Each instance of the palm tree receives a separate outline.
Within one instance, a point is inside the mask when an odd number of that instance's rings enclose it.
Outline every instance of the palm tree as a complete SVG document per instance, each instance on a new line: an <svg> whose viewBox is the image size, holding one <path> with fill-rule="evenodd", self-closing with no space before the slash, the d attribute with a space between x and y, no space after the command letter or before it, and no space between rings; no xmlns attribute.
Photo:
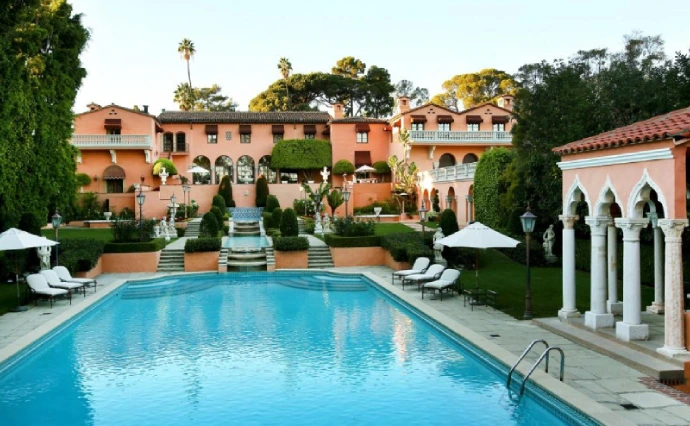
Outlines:
<svg viewBox="0 0 690 426"><path fill-rule="evenodd" d="M190 59L195 55L196 51L193 42L186 38L179 43L178 47L178 51L186 62L187 64L188 81L189 87L189 97L192 104L193 104L193 96L191 79L190 68Z"/></svg>
<svg viewBox="0 0 690 426"><path fill-rule="evenodd" d="M289 111L290 105L290 101L288 87L288 79L292 70L292 66L290 62L287 58L283 57L279 59L278 68L285 82L286 93L287 97L287 108Z"/></svg>

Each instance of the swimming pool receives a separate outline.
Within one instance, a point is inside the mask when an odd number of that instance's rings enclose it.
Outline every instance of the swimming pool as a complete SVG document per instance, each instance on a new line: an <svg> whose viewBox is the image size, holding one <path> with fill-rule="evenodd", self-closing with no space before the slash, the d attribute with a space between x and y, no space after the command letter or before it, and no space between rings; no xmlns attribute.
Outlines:
<svg viewBox="0 0 690 426"><path fill-rule="evenodd" d="M270 246L266 237L256 235L258 236L232 236L226 239L225 247L232 249L245 248L255 249L258 248L262 248Z"/></svg>
<svg viewBox="0 0 690 426"><path fill-rule="evenodd" d="M166 278L128 284L0 370L0 409L3 424L150 424L242 424L318 425L333 424L417 424L534 425L593 424L571 413L566 407L545 407L530 396L517 399L504 386L505 377L488 357L480 358L462 343L406 309L363 278L324 273L283 272L277 273L217 274ZM538 398L540 391L533 388L529 393Z"/></svg>

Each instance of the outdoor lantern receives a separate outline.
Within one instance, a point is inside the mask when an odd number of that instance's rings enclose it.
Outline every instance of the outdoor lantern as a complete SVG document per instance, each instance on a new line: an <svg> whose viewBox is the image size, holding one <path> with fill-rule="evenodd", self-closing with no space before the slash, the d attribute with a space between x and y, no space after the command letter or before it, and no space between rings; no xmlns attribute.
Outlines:
<svg viewBox="0 0 690 426"><path fill-rule="evenodd" d="M421 208L419 209L420 219L423 223L426 219L426 216L428 211L426 207L425 201L426 200L422 199Z"/></svg>
<svg viewBox="0 0 690 426"><path fill-rule="evenodd" d="M537 216L531 213L530 207L528 206L526 211L520 218L523 230L523 232L528 233L533 232L535 225Z"/></svg>
<svg viewBox="0 0 690 426"><path fill-rule="evenodd" d="M55 214L52 217L52 224L54 229L56 229L60 227L62 220L62 216L58 213L60 212L56 210Z"/></svg>
<svg viewBox="0 0 690 426"><path fill-rule="evenodd" d="M346 189L342 192L342 193L344 201L347 202L349 201L351 193Z"/></svg>
<svg viewBox="0 0 690 426"><path fill-rule="evenodd" d="M136 196L138 205L141 206L143 206L146 197L143 193L141 189L138 195Z"/></svg>

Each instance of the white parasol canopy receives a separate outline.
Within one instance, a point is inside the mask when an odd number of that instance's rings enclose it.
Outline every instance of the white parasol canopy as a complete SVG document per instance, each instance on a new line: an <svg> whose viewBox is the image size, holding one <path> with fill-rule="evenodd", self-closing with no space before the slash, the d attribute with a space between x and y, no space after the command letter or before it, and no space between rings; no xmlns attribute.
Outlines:
<svg viewBox="0 0 690 426"><path fill-rule="evenodd" d="M209 170L204 169L204 168L197 165L194 165L193 167L187 170L187 173L193 173L206 174L210 173Z"/></svg>
<svg viewBox="0 0 690 426"><path fill-rule="evenodd" d="M376 171L376 169L372 167L367 165L362 165L364 166L361 166L354 171L357 173L364 173L374 171Z"/></svg>
<svg viewBox="0 0 690 426"><path fill-rule="evenodd" d="M40 236L38 236L15 228L11 228L0 234L0 251L9 251L48 246L53 246L59 243ZM15 257L15 270L17 290L17 296L20 297L19 291L17 262Z"/></svg>

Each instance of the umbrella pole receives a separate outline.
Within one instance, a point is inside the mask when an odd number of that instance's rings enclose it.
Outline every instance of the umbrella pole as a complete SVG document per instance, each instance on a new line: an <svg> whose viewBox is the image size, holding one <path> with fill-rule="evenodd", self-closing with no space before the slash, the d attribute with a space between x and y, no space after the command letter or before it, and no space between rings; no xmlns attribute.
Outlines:
<svg viewBox="0 0 690 426"><path fill-rule="evenodd" d="M477 292L479 290L478 275L478 268L479 264L478 257L478 249L475 249L475 274L476 288Z"/></svg>
<svg viewBox="0 0 690 426"><path fill-rule="evenodd" d="M17 293L18 303L18 305L21 305L20 294L18 276L18 268L16 252L14 257L15 257L14 261L15 265L15 281Z"/></svg>

